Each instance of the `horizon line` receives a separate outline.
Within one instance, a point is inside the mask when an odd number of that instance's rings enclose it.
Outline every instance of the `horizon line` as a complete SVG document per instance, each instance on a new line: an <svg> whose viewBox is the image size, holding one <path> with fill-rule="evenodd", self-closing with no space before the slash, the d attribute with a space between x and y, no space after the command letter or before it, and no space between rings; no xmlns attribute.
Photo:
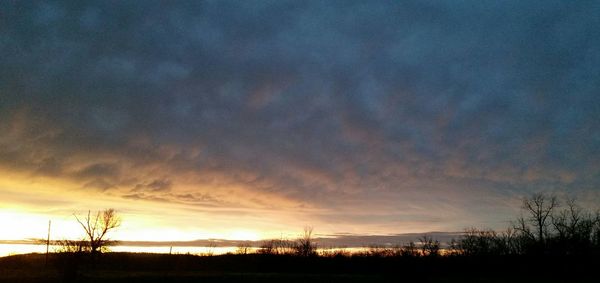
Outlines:
<svg viewBox="0 0 600 283"><path fill-rule="evenodd" d="M361 247L372 245L383 245L388 246L396 244L396 245L418 240L419 237L425 236L429 236L441 242L446 242L453 238L464 234L464 231L460 232L455 231L451 232L435 231L429 231L431 232L411 233L379 234L359 234L341 233L318 235L313 238L315 242L330 246ZM232 239L212 238L177 241L129 240L111 240L118 246L204 246L212 245L217 247L234 246L251 243L256 244L260 244L266 241L279 240L286 240L293 241L297 237L291 237L287 238L269 238L254 240ZM28 239L10 240L4 240L0 239L0 244L15 244L36 245L45 244L47 240L40 238L26 238ZM55 245L62 240L71 240L69 239L56 239L50 241L51 245Z"/></svg>

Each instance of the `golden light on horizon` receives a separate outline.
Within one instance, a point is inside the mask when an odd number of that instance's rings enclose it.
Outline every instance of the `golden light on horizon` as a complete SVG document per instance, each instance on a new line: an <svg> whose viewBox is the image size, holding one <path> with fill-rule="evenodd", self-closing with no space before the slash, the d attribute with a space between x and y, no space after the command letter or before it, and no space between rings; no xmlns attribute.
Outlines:
<svg viewBox="0 0 600 283"><path fill-rule="evenodd" d="M46 239L48 232L48 225L51 220L51 237L54 239L77 239L82 236L81 229L76 222L69 219L19 211L0 209L0 223L6 227L12 227L9 229L3 229L0 233L0 240L17 240L40 239Z"/></svg>
<svg viewBox="0 0 600 283"><path fill-rule="evenodd" d="M21 178L0 178L0 197L6 201L0 204L0 223L11 228L0 231L0 240L12 240L43 239L47 238L48 220L52 222L50 238L54 240L67 239L79 239L85 236L74 215L85 216L88 210L93 212L109 208L115 208L122 219L122 225L108 235L111 239L123 241L190 241L202 239L242 240L255 241L267 238L277 238L281 235L294 235L301 228L280 223L290 222L285 214L277 216L279 221L265 221L264 215L277 215L277 211L272 212L253 208L239 210L246 216L239 216L232 208L209 208L195 207L191 205L147 200L128 200L121 197L94 190L82 191L74 184L68 182L46 178L40 179L29 179L25 176L17 176Z"/></svg>
<svg viewBox="0 0 600 283"><path fill-rule="evenodd" d="M233 240L256 241L262 239L262 234L258 231L234 228L218 229L182 228L154 225L143 219L138 221L134 218L128 217L123 221L123 225L108 235L111 239L130 241L189 241L203 239L216 239ZM51 227L50 236L52 240L71 239L79 239L84 237L83 231L73 215L62 216L64 217L44 215L6 209L0 209L0 222L6 227L11 227L11 229L3 229L0 232L0 240L17 240L44 239L47 237L48 223L51 220Z"/></svg>

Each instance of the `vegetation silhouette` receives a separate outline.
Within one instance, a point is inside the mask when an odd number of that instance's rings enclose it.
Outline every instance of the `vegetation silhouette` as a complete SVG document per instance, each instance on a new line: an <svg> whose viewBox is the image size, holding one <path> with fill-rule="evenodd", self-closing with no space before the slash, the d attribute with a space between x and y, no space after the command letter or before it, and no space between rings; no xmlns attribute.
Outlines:
<svg viewBox="0 0 600 283"><path fill-rule="evenodd" d="M281 239L275 239L267 240L262 243L260 247L257 251L257 253L267 255L291 255L305 257L317 256L317 246L313 239L313 227L307 226L303 229L303 233L300 237L295 240Z"/></svg>
<svg viewBox="0 0 600 283"><path fill-rule="evenodd" d="M511 227L507 228L505 232L497 232L490 230L481 230L474 228L466 230L464 234L451 248L451 254L458 255L482 256L519 255L581 255L600 256L600 211L591 212L578 205L574 199L567 199L562 210L557 196L541 194L536 194L522 200L522 208L525 215L518 217Z"/></svg>
<svg viewBox="0 0 600 283"><path fill-rule="evenodd" d="M312 239L313 227L308 226L304 228L304 233L300 238L296 240L294 247L295 253L296 255L305 257L312 256L317 256L317 247Z"/></svg>
<svg viewBox="0 0 600 283"><path fill-rule="evenodd" d="M83 229L84 235L81 239L76 240L66 239L54 241L53 245L57 247L54 252L58 255L54 258L54 265L57 271L60 275L61 282L79 282L81 279L81 270L85 268L86 262L94 267L99 259L101 253L109 251L107 246L117 244L109 239L107 234L121 226L121 218L113 208L97 211L94 215L90 210L85 217L81 217L76 214L72 214Z"/></svg>
<svg viewBox="0 0 600 283"><path fill-rule="evenodd" d="M583 208L573 199L560 200L553 195L535 194L522 200L522 212L504 232L473 228L466 229L461 236L447 243L442 243L428 235L424 235L417 241L391 247L374 246L361 252L351 253L342 249L335 251L318 251L312 227L306 227L298 239L276 239L265 241L253 252L247 242L241 242L236 253L221 255L189 255L117 253L103 253L103 248L108 243L107 232L119 227L120 219L113 210L106 210L82 219L76 218L88 236L79 241L64 242L63 249L49 256L49 269L38 269L43 261L42 255L31 254L0 258L0 282L15 282L247 282L399 282L598 282L595 272L600 254L600 212Z"/></svg>
<svg viewBox="0 0 600 283"><path fill-rule="evenodd" d="M121 219L113 208L96 212L96 214L92 216L89 210L86 217L81 220L75 213L74 216L85 232L86 240L88 244L89 251L93 254L103 251L111 241L106 238L108 233L121 225Z"/></svg>

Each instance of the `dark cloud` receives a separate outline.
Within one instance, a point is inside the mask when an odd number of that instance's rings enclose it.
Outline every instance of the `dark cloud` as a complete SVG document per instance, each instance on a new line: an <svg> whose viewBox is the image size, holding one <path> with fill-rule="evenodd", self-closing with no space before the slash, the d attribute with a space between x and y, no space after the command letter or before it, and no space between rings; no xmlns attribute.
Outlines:
<svg viewBox="0 0 600 283"><path fill-rule="evenodd" d="M170 190L172 186L172 182L170 180L166 179L157 179L148 183L138 184L136 185L132 191L136 192L137 191L163 192L168 191Z"/></svg>
<svg viewBox="0 0 600 283"><path fill-rule="evenodd" d="M120 173L119 167L115 164L105 163L95 163L97 164L88 165L74 174L78 177L86 179L88 178L103 177L112 178L117 177Z"/></svg>
<svg viewBox="0 0 600 283"><path fill-rule="evenodd" d="M204 207L212 207L223 206L223 201L209 194L196 193L176 194L160 191L156 191L144 192L140 192L140 190L134 190L130 193L122 195L124 199L138 200L143 200L166 203L189 204L196 205Z"/></svg>
<svg viewBox="0 0 600 283"><path fill-rule="evenodd" d="M442 202L471 214L495 217L479 205L483 196L502 202L520 193L544 189L597 193L600 182L600 103L597 97L600 86L600 23L598 2L489 2L385 1L248 1L85 3L62 1L45 3L8 1L0 4L0 129L0 166L41 175L75 179L83 187L121 190L125 198L197 199L184 197L191 189L167 196L181 182L196 183L196 193L212 193L220 199L243 193L260 204L260 198L269 195L336 210L356 201L360 208L396 212L411 206L410 199L421 201L423 218L440 213L433 206ZM442 221L454 221L442 213Z"/></svg>

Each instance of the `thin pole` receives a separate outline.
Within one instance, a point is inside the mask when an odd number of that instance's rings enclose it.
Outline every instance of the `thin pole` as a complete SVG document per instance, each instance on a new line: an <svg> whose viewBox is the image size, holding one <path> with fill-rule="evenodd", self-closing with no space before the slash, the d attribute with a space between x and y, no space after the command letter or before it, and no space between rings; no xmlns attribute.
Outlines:
<svg viewBox="0 0 600 283"><path fill-rule="evenodd" d="M46 245L46 251L45 264L47 267L48 260L49 248L50 238L51 224L51 220L49 220L48 225L48 231Z"/></svg>

